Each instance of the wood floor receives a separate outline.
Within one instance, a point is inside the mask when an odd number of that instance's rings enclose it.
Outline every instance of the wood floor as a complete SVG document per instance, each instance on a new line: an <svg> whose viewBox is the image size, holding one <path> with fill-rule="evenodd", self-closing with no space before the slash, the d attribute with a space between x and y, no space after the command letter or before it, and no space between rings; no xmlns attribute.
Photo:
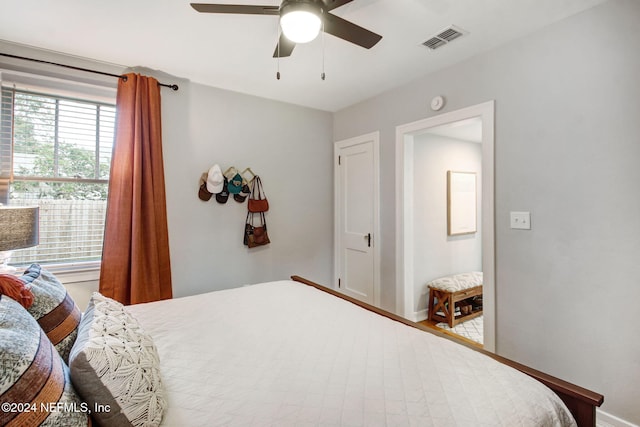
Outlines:
<svg viewBox="0 0 640 427"><path fill-rule="evenodd" d="M425 320L418 323L429 328L434 329L440 332L454 337L467 343L479 348L483 348L483 345L447 330L436 327L437 321L433 321Z"/></svg>

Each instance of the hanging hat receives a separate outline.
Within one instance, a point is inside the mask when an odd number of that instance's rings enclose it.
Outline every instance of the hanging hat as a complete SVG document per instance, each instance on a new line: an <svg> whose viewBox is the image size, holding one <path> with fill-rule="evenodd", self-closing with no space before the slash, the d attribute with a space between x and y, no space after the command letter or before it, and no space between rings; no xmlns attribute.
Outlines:
<svg viewBox="0 0 640 427"><path fill-rule="evenodd" d="M241 190L239 194L234 194L234 198L237 202L242 203L244 202L246 198L250 193L251 192L249 186L245 183L244 183Z"/></svg>
<svg viewBox="0 0 640 427"><path fill-rule="evenodd" d="M227 189L228 185L227 178L223 178L223 181L222 190L215 195L216 197L216 201L221 204L225 204L227 202L229 197L229 193Z"/></svg>
<svg viewBox="0 0 640 427"><path fill-rule="evenodd" d="M237 172L229 181L227 186L230 193L233 194L237 194L241 192L243 183L243 179L241 175Z"/></svg>
<svg viewBox="0 0 640 427"><path fill-rule="evenodd" d="M224 182L222 173L220 168L218 164L214 164L210 169L208 173L206 185L208 192L215 194L220 193L223 189Z"/></svg>
<svg viewBox="0 0 640 427"><path fill-rule="evenodd" d="M201 175L200 181L200 185L198 193L198 197L203 201L207 201L210 200L213 194L213 193L208 192L206 183L208 174L207 172L206 172Z"/></svg>

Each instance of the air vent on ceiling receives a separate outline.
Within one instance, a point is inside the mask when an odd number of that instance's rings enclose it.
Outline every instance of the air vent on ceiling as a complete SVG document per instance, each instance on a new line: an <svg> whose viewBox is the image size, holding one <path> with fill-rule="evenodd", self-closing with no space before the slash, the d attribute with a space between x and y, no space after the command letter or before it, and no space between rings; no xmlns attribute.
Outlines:
<svg viewBox="0 0 640 427"><path fill-rule="evenodd" d="M439 33L422 43L422 44L430 49L434 50L445 45L454 40L464 35L468 34L468 32L452 25L439 32Z"/></svg>

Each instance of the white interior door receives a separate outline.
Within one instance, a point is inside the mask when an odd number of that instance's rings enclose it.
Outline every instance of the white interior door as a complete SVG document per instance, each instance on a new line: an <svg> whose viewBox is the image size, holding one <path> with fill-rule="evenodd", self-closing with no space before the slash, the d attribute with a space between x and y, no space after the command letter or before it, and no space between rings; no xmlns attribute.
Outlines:
<svg viewBox="0 0 640 427"><path fill-rule="evenodd" d="M335 177L336 209L336 282L339 290L352 297L374 305L379 305L378 242L379 183L378 174L378 134L374 133L335 143L336 169Z"/></svg>

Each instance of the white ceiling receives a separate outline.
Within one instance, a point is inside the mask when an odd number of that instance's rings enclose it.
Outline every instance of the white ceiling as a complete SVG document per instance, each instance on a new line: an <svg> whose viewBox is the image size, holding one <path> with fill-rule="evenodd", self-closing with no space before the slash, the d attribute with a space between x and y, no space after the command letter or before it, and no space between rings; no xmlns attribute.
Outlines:
<svg viewBox="0 0 640 427"><path fill-rule="evenodd" d="M0 15L0 39L125 66L141 66L158 70L199 83L329 111L336 111L419 77L500 45L603 2L605 0L356 0L332 12L383 36L382 40L369 51L329 35L324 37L324 58L326 81L321 80L323 53L321 38L295 48L291 57L280 59L281 80L276 80L278 61L271 57L276 43L278 19L273 16L199 14L190 7L188 0L120 0L98 1L76 0L3 0ZM470 33L436 52L428 49L420 44L452 23ZM279 5L280 0L217 0L210 3Z"/></svg>

